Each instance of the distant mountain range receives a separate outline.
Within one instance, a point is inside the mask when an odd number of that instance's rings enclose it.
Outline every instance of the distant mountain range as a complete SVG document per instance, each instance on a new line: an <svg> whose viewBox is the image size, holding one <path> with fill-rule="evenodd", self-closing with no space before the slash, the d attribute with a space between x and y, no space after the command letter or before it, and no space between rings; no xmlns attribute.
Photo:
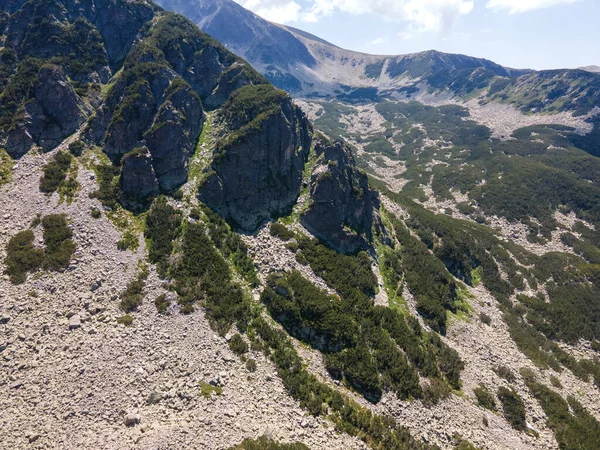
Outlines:
<svg viewBox="0 0 600 450"><path fill-rule="evenodd" d="M588 65L590 66L581 67L578 69L584 70L590 72L596 73L600 73L600 66L594 65Z"/></svg>
<svg viewBox="0 0 600 450"><path fill-rule="evenodd" d="M343 49L315 36L298 29L269 22L231 0L158 0L159 4L166 9L184 14L206 32L222 42L233 52L247 60L274 84L298 97L322 97L353 101L375 100L382 97L405 99L418 92L448 95L453 98L464 99L485 95L485 102L493 101L513 104L525 113L567 111L582 115L588 114L600 101L600 76L593 67L570 70L552 70L538 71L507 68L488 60L456 54L448 54L432 50L413 54L382 56L366 54Z"/></svg>

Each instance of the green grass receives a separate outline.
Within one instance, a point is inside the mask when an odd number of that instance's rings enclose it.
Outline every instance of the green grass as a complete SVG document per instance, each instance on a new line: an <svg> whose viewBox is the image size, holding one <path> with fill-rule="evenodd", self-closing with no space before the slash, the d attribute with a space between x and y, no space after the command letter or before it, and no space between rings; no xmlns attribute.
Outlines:
<svg viewBox="0 0 600 450"><path fill-rule="evenodd" d="M200 385L200 396L204 397L205 398L210 398L214 394L218 395L222 395L223 391L222 387L218 386L214 386L210 384L205 382L201 382Z"/></svg>
<svg viewBox="0 0 600 450"><path fill-rule="evenodd" d="M214 135L215 129L215 111L211 112L207 112L201 135L198 141L194 154L190 160L189 167L189 179L194 180L201 184L203 179L205 179L207 175L205 169L209 167L212 159L212 154L215 147L216 140Z"/></svg>
<svg viewBox="0 0 600 450"><path fill-rule="evenodd" d="M14 162L8 154L4 148L0 148L0 186L7 184L12 182L13 174L13 168Z"/></svg>

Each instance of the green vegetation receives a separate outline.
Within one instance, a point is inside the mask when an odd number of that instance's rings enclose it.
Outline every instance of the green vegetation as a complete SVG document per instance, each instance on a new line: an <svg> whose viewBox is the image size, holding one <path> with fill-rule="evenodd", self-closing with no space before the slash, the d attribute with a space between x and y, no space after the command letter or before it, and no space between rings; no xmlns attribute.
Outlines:
<svg viewBox="0 0 600 450"><path fill-rule="evenodd" d="M61 185L66 181L67 174L71 165L73 157L68 153L62 151L58 151L53 158L43 169L43 174L40 180L40 191L47 193L51 193L57 191Z"/></svg>
<svg viewBox="0 0 600 450"><path fill-rule="evenodd" d="M149 242L149 258L150 262L156 264L159 274L167 273L168 259L173 250L173 244L175 240L179 235L181 231L182 214L170 205L165 197L159 197L152 205L146 218L145 236Z"/></svg>
<svg viewBox="0 0 600 450"><path fill-rule="evenodd" d="M83 152L85 148L85 144L81 141L80 140L76 140L76 141L70 143L68 149L69 147L69 151L72 155L77 157L82 155Z"/></svg>
<svg viewBox="0 0 600 450"><path fill-rule="evenodd" d="M14 163L12 159L8 154L4 148L0 148L0 187L11 182L13 177L13 165Z"/></svg>
<svg viewBox="0 0 600 450"><path fill-rule="evenodd" d="M34 234L32 230L27 230L18 233L9 240L6 251L7 255L5 261L7 267L5 273L9 276L12 283L16 284L20 284L25 281L28 272L33 272L39 269L43 263L44 253L42 249L39 249L34 246Z"/></svg>
<svg viewBox="0 0 600 450"><path fill-rule="evenodd" d="M310 450L307 446L301 443L281 444L264 436L262 436L254 440L249 439L245 439L242 443L234 447L232 447L228 450Z"/></svg>
<svg viewBox="0 0 600 450"><path fill-rule="evenodd" d="M600 443L597 436L600 436L600 424L575 398L569 397L566 402L559 394L538 382L531 380L527 382L528 387L533 395L539 402L548 418L548 424L553 430L560 449L600 449Z"/></svg>
<svg viewBox="0 0 600 450"><path fill-rule="evenodd" d="M171 303L166 294L161 294L156 298L154 302L158 312L162 314L166 313Z"/></svg>
<svg viewBox="0 0 600 450"><path fill-rule="evenodd" d="M248 359L246 362L246 367L248 371L248 372L252 373L256 371L257 369L257 365L255 360L253 359Z"/></svg>
<svg viewBox="0 0 600 450"><path fill-rule="evenodd" d="M490 316L482 312L481 314L480 312L480 321L484 324L490 326L492 322L492 320Z"/></svg>
<svg viewBox="0 0 600 450"><path fill-rule="evenodd" d="M221 334L225 335L233 323L237 323L238 329L243 330L247 327L250 310L243 291L240 285L234 282L232 272L228 264L207 235L205 227L201 224L188 223L183 235L182 252L181 258L169 269L170 276L175 280L175 288L184 312L192 312L194 304L198 301L202 301L207 311L211 325Z"/></svg>
<svg viewBox="0 0 600 450"><path fill-rule="evenodd" d="M483 385L481 385L473 390L474 393L477 399L479 405L483 407L492 411L496 411L497 407L496 406L496 402L493 394L489 392L487 388Z"/></svg>
<svg viewBox="0 0 600 450"><path fill-rule="evenodd" d="M117 323L125 326L129 326L133 324L133 322L134 318L129 314L124 315L116 319Z"/></svg>
<svg viewBox="0 0 600 450"><path fill-rule="evenodd" d="M371 446L398 450L411 449L429 449L430 447L411 438L407 430L396 425L393 420L375 415L330 387L321 383L306 370L286 333L275 329L261 314L259 309L253 308L251 298L235 280L235 265L229 264L224 257L225 252L217 249L219 243L222 249L230 231L201 211L195 211L196 218L209 221L208 229L199 221L185 223L181 235L181 244L176 246L177 257L169 259L168 275L184 312L190 312L199 304L204 307L211 326L222 335L226 334L234 323L241 332L246 334L254 351L262 351L273 361L288 392L313 415L329 414L338 430L360 437ZM443 344L435 334L424 333L414 318L405 318L387 308L375 307L370 304L370 318L377 325L367 329L368 321L363 322L365 329L360 339L378 349L378 359L389 366L382 366L384 384L389 385L395 380L403 381L403 372L396 369L406 367L409 374L415 370L406 365L402 366L386 355L404 357L398 347L402 348L424 376L446 379L450 383L458 383L460 361L457 354ZM350 297L367 296L363 291L375 292L371 277L364 273L361 277L341 283L332 277L328 279L341 290L350 293ZM309 242L305 249L311 256L316 267L328 267L329 259L333 264L334 254L312 247L317 244ZM357 360L349 358L342 361L348 366L341 369L350 373L349 377L360 376L363 346L347 349L355 353ZM352 267L364 271L370 264L362 268L361 257L351 257L348 261L339 255L346 266L340 275ZM315 293L305 280L297 282L302 292ZM254 364L247 362L249 371L255 370ZM380 341L388 347L372 344ZM322 293L318 291L316 299L321 298Z"/></svg>
<svg viewBox="0 0 600 450"><path fill-rule="evenodd" d="M523 432L526 428L526 419L525 408L522 400L516 392L503 386L501 386L498 390L497 396L501 403L503 410L503 414L507 421L516 429Z"/></svg>
<svg viewBox="0 0 600 450"><path fill-rule="evenodd" d="M400 244L399 254L402 265L396 264L397 278L405 280L408 286L415 296L417 301L417 309L427 324L440 333L444 334L446 330L446 310L456 312L457 286L442 262L431 253L425 244L411 234L408 228L392 216L390 220L396 238Z"/></svg>
<svg viewBox="0 0 600 450"><path fill-rule="evenodd" d="M24 118L24 110L22 107L33 95L34 85L43 62L42 60L36 58L24 57L19 63L14 73L9 79L3 91L0 96L0 129L6 133L10 131ZM16 54L14 59L16 60Z"/></svg>
<svg viewBox="0 0 600 450"><path fill-rule="evenodd" d="M120 302L119 306L122 311L129 313L136 311L142 303L144 296L144 292L145 282L148 276L148 272L147 267L143 267L140 271L136 278L132 279L127 285L126 289L120 295Z"/></svg>
<svg viewBox="0 0 600 450"><path fill-rule="evenodd" d="M498 376L504 379L510 383L514 383L516 381L516 377L513 371L509 368L505 366L501 365L496 367L493 370Z"/></svg>
<svg viewBox="0 0 600 450"><path fill-rule="evenodd" d="M248 352L248 345L243 339L240 334L234 334L228 344L230 349L236 354L240 356Z"/></svg>
<svg viewBox="0 0 600 450"><path fill-rule="evenodd" d="M256 268L252 259L249 255L247 247L238 234L232 231L230 226L215 212L202 204L202 210L208 220L208 233L213 243L221 252L223 256L231 261L237 270L248 284L254 287L258 285L258 278Z"/></svg>
<svg viewBox="0 0 600 450"><path fill-rule="evenodd" d="M296 235L284 225L280 223L276 222L270 226L270 232L271 236L277 237L284 241L290 241Z"/></svg>
<svg viewBox="0 0 600 450"><path fill-rule="evenodd" d="M47 270L56 271L60 271L66 269L69 265L76 246L72 239L73 231L67 226L67 219L65 215L52 214L44 217L42 220L43 234L45 246L44 255L43 268Z"/></svg>
<svg viewBox="0 0 600 450"><path fill-rule="evenodd" d="M355 389L371 401L378 401L384 388L394 391L399 398L421 398L423 393L419 386L417 370L425 376L432 377L430 394L435 397L442 390L446 396L450 391L447 383L458 390L460 386L460 372L463 367L457 353L448 347L434 334L427 335L414 323L408 324L402 315L388 308L375 307L368 303L357 309L352 296L338 298L318 289L297 272L272 276L261 298L272 316L281 323L290 334L320 350L325 352L327 369L334 378L344 379ZM354 292L349 289L357 286L346 286L348 292ZM441 380L442 373L447 381Z"/></svg>
<svg viewBox="0 0 600 450"><path fill-rule="evenodd" d="M6 272L14 284L24 283L28 272L33 272L41 268L52 271L61 271L68 267L76 246L72 239L72 230L68 227L66 216L54 214L46 216L42 219L38 217L31 227L36 227L42 223L45 248L41 249L34 246L34 234L31 229L18 233L10 239L6 249L7 253L5 262L7 266Z"/></svg>
<svg viewBox="0 0 600 450"><path fill-rule="evenodd" d="M121 198L122 194L119 181L120 168L108 163L102 163L96 166L95 166L95 170L99 186L98 190L90 194L90 198L97 198L105 207L115 210Z"/></svg>
<svg viewBox="0 0 600 450"><path fill-rule="evenodd" d="M260 129L264 121L273 116L281 113L284 102L289 101L289 95L268 84L261 84L257 85L247 85L235 91L223 105L219 113L220 117L224 120L230 130L228 134L216 143L215 160L219 161L224 155L228 147L243 140L247 136Z"/></svg>
<svg viewBox="0 0 600 450"><path fill-rule="evenodd" d="M122 251L129 250L136 251L139 246L139 242L137 234L130 230L126 230L122 237L117 243L117 248Z"/></svg>
<svg viewBox="0 0 600 450"><path fill-rule="evenodd" d="M221 387L219 386L214 386L211 384L204 382L200 383L201 387L200 396L204 397L205 398L211 398L212 394L221 395L223 391Z"/></svg>

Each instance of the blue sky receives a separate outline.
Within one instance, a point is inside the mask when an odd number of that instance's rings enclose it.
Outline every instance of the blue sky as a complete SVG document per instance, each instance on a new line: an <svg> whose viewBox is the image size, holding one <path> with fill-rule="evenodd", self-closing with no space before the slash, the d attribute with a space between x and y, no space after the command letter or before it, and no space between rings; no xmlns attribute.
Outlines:
<svg viewBox="0 0 600 450"><path fill-rule="evenodd" d="M432 49L487 58L503 65L518 68L545 69L600 65L600 0L346 0L235 0L241 4L269 20L294 26L314 34L344 48L373 54L400 54Z"/></svg>

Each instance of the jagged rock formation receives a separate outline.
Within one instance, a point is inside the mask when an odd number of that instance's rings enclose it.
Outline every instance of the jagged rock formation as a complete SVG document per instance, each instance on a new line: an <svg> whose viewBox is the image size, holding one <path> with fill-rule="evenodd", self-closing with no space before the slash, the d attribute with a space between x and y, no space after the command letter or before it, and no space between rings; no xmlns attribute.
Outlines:
<svg viewBox="0 0 600 450"><path fill-rule="evenodd" d="M310 206L301 218L301 222L311 233L324 240L333 247L342 252L353 252L366 247L372 238L372 229L379 219L375 214L379 207L378 193L370 188L367 176L357 168L350 149L340 142L330 143L319 141L315 146L318 162L313 171L310 183Z"/></svg>
<svg viewBox="0 0 600 450"><path fill-rule="evenodd" d="M125 201L133 206L144 201L150 197L155 196L159 191L159 186L157 177L152 164L152 158L147 147L143 147L134 150L123 157L121 173L121 187Z"/></svg>
<svg viewBox="0 0 600 450"><path fill-rule="evenodd" d="M290 211L297 199L302 185L302 174L311 144L311 127L304 113L282 92L266 86L243 88L224 106L219 118L228 132L218 144L210 174L200 189L199 199L245 230L253 230L264 220ZM248 105L254 105L249 110L245 109Z"/></svg>
<svg viewBox="0 0 600 450"><path fill-rule="evenodd" d="M0 145L5 146L11 156L19 158L35 144L48 152L82 126L95 109L95 114L83 133L84 139L102 148L115 164L120 164L122 156L138 147L147 147L161 191L172 191L187 181L187 165L204 124L203 104L210 109L219 108L235 90L247 84L268 82L244 62L182 17L162 12L150 2L128 3L116 0L110 1L99 0L85 3L51 2L8 3L2 29L6 39L1 59L7 63L0 84L3 89L0 128ZM107 83L112 75L122 68L103 97L98 83ZM58 22L48 23L45 17L56 17Z"/></svg>
<svg viewBox="0 0 600 450"><path fill-rule="evenodd" d="M34 85L32 99L25 105L22 118L9 133L6 145L7 152L14 158L22 157L35 143L45 151L53 149L82 125L88 117L89 109L75 92L62 69L57 66L47 64L41 67Z"/></svg>
<svg viewBox="0 0 600 450"><path fill-rule="evenodd" d="M266 82L259 75L213 40L199 32L191 23L178 16L167 15L160 18L142 42L137 45L126 60L124 70L100 110L91 130L92 135L98 142L104 142L104 150L113 161L118 161L122 155L139 146L147 146L152 157L152 162L162 191L171 191L187 181L187 165L203 126L204 118L202 103L212 108L218 107L237 89L245 84Z"/></svg>

